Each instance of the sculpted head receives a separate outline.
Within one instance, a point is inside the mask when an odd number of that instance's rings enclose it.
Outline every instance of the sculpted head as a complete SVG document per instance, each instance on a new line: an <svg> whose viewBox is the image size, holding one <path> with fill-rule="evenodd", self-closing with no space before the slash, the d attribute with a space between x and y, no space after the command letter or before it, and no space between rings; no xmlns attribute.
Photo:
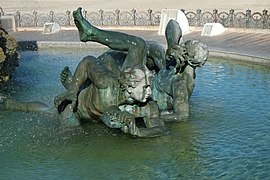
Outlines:
<svg viewBox="0 0 270 180"><path fill-rule="evenodd" d="M147 70L143 70L138 68L127 68L122 71L120 76L119 81L121 85L122 91L124 91L125 92L128 99L128 101L132 102L137 101L142 102L146 102L148 98L149 98L151 94L150 81L151 72Z"/></svg>
<svg viewBox="0 0 270 180"><path fill-rule="evenodd" d="M194 67L200 67L204 65L207 60L209 53L208 49L206 45L207 44L205 44L198 40L189 40L185 42L185 45L187 54L186 56L188 64Z"/></svg>
<svg viewBox="0 0 270 180"><path fill-rule="evenodd" d="M187 64L188 64L193 67L200 67L205 64L206 61L209 53L206 45L200 41L198 40L189 40L178 44L172 45L172 46L168 48L166 52L166 56L167 64L170 65L170 63L177 68L181 67Z"/></svg>
<svg viewBox="0 0 270 180"><path fill-rule="evenodd" d="M206 45L198 40L188 40L184 42L181 42L182 35L182 31L178 22L174 20L171 19L166 26L165 35L167 42L168 49L166 51L166 61L167 67L172 66L176 67L178 69L188 64L193 67L198 67L204 65L208 57L208 50Z"/></svg>

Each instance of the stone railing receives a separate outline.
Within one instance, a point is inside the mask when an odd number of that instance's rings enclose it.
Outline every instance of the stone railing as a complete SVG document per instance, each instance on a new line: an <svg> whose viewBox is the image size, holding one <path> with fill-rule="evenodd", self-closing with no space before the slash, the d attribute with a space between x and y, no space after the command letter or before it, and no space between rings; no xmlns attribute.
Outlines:
<svg viewBox="0 0 270 180"><path fill-rule="evenodd" d="M85 18L95 25L100 26L106 25L107 26L152 26L159 25L160 17L161 12L153 12L151 9L146 12L142 11L138 12L134 9L129 12L124 10L122 13L119 9L114 12L106 12L100 9L99 12L92 12L82 11ZM50 10L49 14L43 14L45 13L40 14L37 12L33 12L32 14L16 12L16 16L18 19L18 27L36 27L43 26L44 23L49 22L56 22L63 26L74 26L74 23L71 11L66 11L66 13L56 13Z"/></svg>
<svg viewBox="0 0 270 180"><path fill-rule="evenodd" d="M190 25L191 26L202 27L205 23L214 22L222 23L224 27L239 28L251 28L266 29L270 29L270 15L266 9L261 12L251 12L251 10L247 10L244 12L237 12L232 9L228 12L223 11L219 12L219 11L215 9L211 12L209 11L203 11L199 9L195 11L185 11L184 9L180 9L185 13ZM154 11L150 9L147 12L143 11L137 11L134 9L130 11L121 11L117 9L113 12L100 10L97 12L93 12L83 11L83 14L87 20L98 26L158 26L160 22L161 12L159 11ZM18 27L41 27L47 22L56 22L63 26L74 26L74 24L71 11L67 11L64 13L57 13L51 10L48 14L35 12L31 13L26 13L16 12L15 15L18 20Z"/></svg>
<svg viewBox="0 0 270 180"><path fill-rule="evenodd" d="M203 12L200 10L195 11L197 12L187 12L183 11L186 15L188 19L190 26L202 26L206 23L212 22L215 23L221 23L224 27L239 28L252 28L265 29L269 29L270 27L270 15L269 15L267 10L263 10L262 13L258 12L256 12L252 13L249 9L244 12L236 12L232 8L229 12L221 11L223 12L218 12L218 10L214 9L213 12Z"/></svg>

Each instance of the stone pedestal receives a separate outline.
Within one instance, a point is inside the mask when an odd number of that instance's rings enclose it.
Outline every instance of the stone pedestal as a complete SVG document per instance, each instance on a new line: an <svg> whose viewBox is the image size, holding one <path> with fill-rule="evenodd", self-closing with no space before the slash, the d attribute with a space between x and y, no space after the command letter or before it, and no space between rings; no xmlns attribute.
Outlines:
<svg viewBox="0 0 270 180"><path fill-rule="evenodd" d="M1 16L0 17L0 27L4 28L7 32L12 31L16 32L17 30L18 22L15 18L14 15L3 15Z"/></svg>
<svg viewBox="0 0 270 180"><path fill-rule="evenodd" d="M225 32L225 29L222 24L218 23L206 23L203 28L201 35L202 36L214 36L219 35Z"/></svg>
<svg viewBox="0 0 270 180"><path fill-rule="evenodd" d="M59 24L55 22L51 22L49 23L45 23L43 27L43 34L53 34L59 32L60 30L61 29Z"/></svg>

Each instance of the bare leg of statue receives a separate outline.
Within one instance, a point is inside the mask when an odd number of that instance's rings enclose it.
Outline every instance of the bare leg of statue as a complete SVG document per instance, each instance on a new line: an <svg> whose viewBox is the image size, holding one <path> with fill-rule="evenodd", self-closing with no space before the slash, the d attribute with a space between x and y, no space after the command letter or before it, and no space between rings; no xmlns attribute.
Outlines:
<svg viewBox="0 0 270 180"><path fill-rule="evenodd" d="M99 29L96 27L90 24L82 15L81 8L78 8L77 10L73 12L73 15L75 23L79 31L80 40L84 42L91 41L97 42L107 46L114 50L125 51L129 52L124 63L122 67L123 69L127 67L140 67L144 68L146 63L147 53L147 51L146 42L141 38L123 33L119 32L109 31Z"/></svg>

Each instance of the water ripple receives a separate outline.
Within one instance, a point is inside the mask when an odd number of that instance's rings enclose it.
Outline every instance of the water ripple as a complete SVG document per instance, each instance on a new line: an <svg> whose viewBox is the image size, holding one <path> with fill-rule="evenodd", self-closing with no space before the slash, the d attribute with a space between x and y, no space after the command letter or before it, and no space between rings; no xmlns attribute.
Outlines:
<svg viewBox="0 0 270 180"><path fill-rule="evenodd" d="M138 179L265 179L270 176L270 147L269 143L270 117L269 107L270 97L270 69L262 66L249 65L224 61L210 60L204 67L197 70L196 86L191 101L191 115L189 121L177 124L168 124L169 134L163 137L148 139L133 138L116 130L111 130L101 123L88 124L79 129L71 131L62 131L55 117L49 117L38 114L0 112L0 171L2 179ZM79 59L90 52L79 52L75 50L69 53L58 53L49 51L31 52L23 52L20 66L17 70L13 80L6 87L1 89L0 93L24 101L33 99L51 103L54 96L63 90L58 79L60 70L67 64L74 71ZM98 56L101 52L95 51Z"/></svg>

